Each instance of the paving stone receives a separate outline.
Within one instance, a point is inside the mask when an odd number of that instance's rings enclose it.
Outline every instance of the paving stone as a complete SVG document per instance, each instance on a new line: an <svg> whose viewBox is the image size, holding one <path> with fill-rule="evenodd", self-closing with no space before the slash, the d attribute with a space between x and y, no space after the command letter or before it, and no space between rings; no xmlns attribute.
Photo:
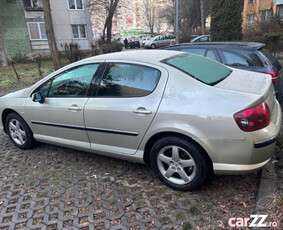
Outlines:
<svg viewBox="0 0 283 230"><path fill-rule="evenodd" d="M0 133L0 228L13 229L22 225L22 229L104 229L182 229L182 223L189 223L194 228L198 227L195 221L201 218L197 216L192 216L189 211L192 206L197 206L200 210L205 202L209 202L209 206L214 207L213 200L201 190L194 192L177 192L167 187L158 180L149 166L129 162L55 146L42 144L35 149L23 151L15 147L4 133ZM240 179L247 181L246 177L236 177L233 182L229 182L232 187L238 188L241 184ZM214 184L207 186L209 191L214 189ZM205 197L208 201L200 201ZM205 215L200 211L201 216ZM216 183L220 179L216 178Z"/></svg>

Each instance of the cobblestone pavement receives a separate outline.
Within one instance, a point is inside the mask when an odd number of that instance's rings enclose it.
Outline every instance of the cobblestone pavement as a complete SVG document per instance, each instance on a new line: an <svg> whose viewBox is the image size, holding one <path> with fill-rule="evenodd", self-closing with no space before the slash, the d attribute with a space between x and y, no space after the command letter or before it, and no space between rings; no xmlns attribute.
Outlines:
<svg viewBox="0 0 283 230"><path fill-rule="evenodd" d="M160 182L154 175L149 166L110 158L55 146L43 144L32 150L24 151L15 147L4 133L0 133L0 229L99 229L198 229L226 229L229 217L249 216L255 207L255 198L259 181L258 174L254 173L243 176L215 176L209 179L201 189L194 192L179 192L171 190Z"/></svg>

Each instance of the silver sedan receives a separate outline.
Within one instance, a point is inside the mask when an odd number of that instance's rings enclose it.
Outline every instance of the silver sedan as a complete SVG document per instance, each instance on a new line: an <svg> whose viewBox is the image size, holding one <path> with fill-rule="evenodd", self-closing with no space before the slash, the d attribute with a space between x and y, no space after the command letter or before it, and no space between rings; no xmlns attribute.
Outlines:
<svg viewBox="0 0 283 230"><path fill-rule="evenodd" d="M281 124L281 108L274 96L274 91L270 76L262 74L233 69L198 55L173 51L146 50L142 51L124 52L103 55L90 58L71 64L51 74L32 86L0 98L0 128L4 130L16 146L23 149L33 148L40 141L132 161L150 164L153 170L160 179L171 188L185 191L199 188L210 173L221 174L239 174L259 169L267 163L274 152L275 143Z"/></svg>

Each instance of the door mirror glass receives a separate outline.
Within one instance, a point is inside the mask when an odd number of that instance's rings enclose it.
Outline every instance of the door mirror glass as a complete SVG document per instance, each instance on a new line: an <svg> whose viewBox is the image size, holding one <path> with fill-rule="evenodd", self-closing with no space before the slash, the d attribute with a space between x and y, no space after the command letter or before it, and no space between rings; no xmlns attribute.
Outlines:
<svg viewBox="0 0 283 230"><path fill-rule="evenodd" d="M36 92L32 94L32 101L42 103L44 103L44 99L46 99L42 96L41 92Z"/></svg>

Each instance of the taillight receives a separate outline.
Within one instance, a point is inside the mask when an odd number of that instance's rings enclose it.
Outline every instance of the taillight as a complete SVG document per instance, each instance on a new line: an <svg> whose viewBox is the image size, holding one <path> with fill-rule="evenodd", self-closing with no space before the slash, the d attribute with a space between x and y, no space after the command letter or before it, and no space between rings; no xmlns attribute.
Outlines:
<svg viewBox="0 0 283 230"><path fill-rule="evenodd" d="M233 116L240 129L246 132L250 132L258 130L263 128L269 125L270 121L270 113L268 105L264 102L259 105L237 113Z"/></svg>
<svg viewBox="0 0 283 230"><path fill-rule="evenodd" d="M272 82L276 82L279 76L279 73L277 72L271 72L267 74L270 74L272 78Z"/></svg>

